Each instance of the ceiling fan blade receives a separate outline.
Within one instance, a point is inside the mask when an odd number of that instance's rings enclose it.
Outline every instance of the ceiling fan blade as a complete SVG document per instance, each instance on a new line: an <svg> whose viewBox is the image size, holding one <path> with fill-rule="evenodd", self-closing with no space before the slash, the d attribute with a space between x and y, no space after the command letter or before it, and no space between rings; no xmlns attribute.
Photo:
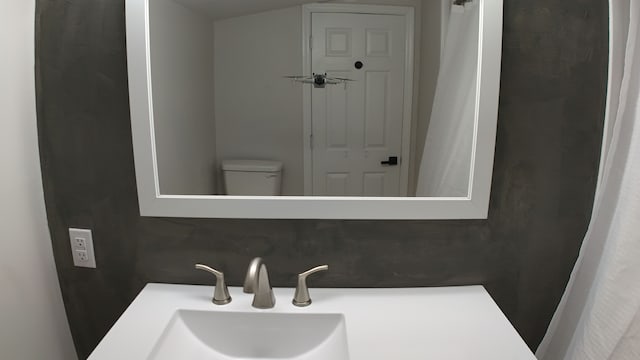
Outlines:
<svg viewBox="0 0 640 360"><path fill-rule="evenodd" d="M312 78L308 76L294 75L290 75L286 76L282 76L285 78L294 79L310 79Z"/></svg>

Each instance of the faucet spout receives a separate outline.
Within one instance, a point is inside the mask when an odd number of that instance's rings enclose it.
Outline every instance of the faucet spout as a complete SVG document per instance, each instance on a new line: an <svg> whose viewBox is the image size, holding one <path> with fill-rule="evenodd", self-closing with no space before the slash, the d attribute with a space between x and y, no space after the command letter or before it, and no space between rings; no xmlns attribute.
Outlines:
<svg viewBox="0 0 640 360"><path fill-rule="evenodd" d="M273 308L275 305L275 299L272 288L270 284L267 268L262 259L263 258L257 257L252 260L249 266L245 279L243 291L246 293L254 293L254 298L252 304L253 307L263 309Z"/></svg>

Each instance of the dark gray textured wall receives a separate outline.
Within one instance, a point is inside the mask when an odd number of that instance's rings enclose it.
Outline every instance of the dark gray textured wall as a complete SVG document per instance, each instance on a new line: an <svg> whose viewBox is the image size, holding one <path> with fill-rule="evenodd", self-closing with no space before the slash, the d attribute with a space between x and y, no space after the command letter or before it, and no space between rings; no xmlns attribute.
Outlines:
<svg viewBox="0 0 640 360"><path fill-rule="evenodd" d="M141 218L138 214L128 103L123 0L37 0L36 29L38 117L41 156L47 210L60 283L77 349L82 358L87 356L146 282L211 284L211 277L191 269L195 262L204 262L225 270L232 285L239 285L250 258L260 255L267 259L274 286L294 286L293 274L318 263L330 263L331 271L310 281L312 286L363 287L391 287L484 284L528 344L535 349L544 333L565 286L589 220L597 174L606 89L608 1L604 0L505 0L503 71L494 174L489 219L474 221L403 221L213 220ZM73 268L66 228L90 227L94 232L98 270Z"/></svg>

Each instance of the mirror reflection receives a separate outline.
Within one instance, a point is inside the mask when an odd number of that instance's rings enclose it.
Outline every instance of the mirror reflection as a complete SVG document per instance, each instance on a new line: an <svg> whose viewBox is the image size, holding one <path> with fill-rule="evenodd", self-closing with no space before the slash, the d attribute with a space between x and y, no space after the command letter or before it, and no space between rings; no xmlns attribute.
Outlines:
<svg viewBox="0 0 640 360"><path fill-rule="evenodd" d="M160 193L164 195L371 196L467 197L469 189L477 95L479 12L475 1L464 1L444 10L440 0L376 0L376 5L355 1L339 1L308 5L304 0L149 0L149 32L154 141Z"/></svg>

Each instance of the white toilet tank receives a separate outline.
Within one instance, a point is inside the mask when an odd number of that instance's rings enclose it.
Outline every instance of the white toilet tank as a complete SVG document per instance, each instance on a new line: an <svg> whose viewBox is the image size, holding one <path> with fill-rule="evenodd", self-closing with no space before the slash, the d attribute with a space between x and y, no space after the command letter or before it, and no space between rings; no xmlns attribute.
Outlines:
<svg viewBox="0 0 640 360"><path fill-rule="evenodd" d="M267 196L276 196L281 194L282 163L277 161L251 160L224 160L222 163L222 168L227 195Z"/></svg>

